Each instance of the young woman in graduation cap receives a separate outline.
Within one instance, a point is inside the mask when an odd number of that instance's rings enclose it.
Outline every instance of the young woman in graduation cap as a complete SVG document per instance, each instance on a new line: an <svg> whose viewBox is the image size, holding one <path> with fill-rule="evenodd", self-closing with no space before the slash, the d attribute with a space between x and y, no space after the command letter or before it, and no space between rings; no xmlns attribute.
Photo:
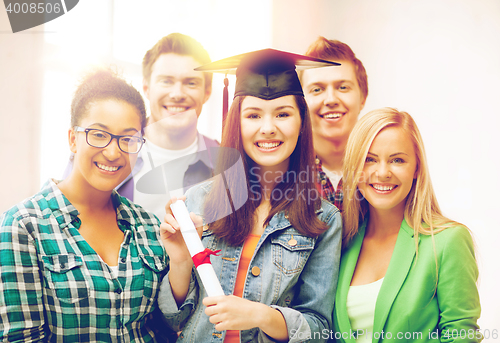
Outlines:
<svg viewBox="0 0 500 343"><path fill-rule="evenodd" d="M310 120L295 65L310 67L334 64L312 58L267 49L222 60L200 68L205 71L220 71L226 73L237 66L235 97L224 124L221 147L226 147L219 155L218 170L224 176L190 189L186 194L186 204L196 224L205 223L201 241L205 247L219 252L210 259L226 295L209 297L193 271L193 264L179 231L179 225L167 207L166 223L161 224L162 241L170 257L170 271L163 281L160 292L159 305L169 323L177 330L182 330L178 341L201 342L324 341L329 338L334 297L337 281L341 239L341 221L338 209L320 198L314 184L313 151ZM239 172L231 152L234 148L241 154L244 168L243 172Z"/></svg>

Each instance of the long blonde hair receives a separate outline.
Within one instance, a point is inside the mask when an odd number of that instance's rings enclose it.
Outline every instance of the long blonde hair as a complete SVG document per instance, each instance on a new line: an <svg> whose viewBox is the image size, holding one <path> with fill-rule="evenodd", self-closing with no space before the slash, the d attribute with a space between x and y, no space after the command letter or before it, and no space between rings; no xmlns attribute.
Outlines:
<svg viewBox="0 0 500 343"><path fill-rule="evenodd" d="M360 225L364 220L368 212L368 204L359 191L357 187L362 176L366 157L374 139L384 129L390 127L400 128L411 138L417 158L417 176L407 197L404 213L404 217L407 223L414 231L415 244L418 248L418 234L432 235L452 226L464 225L443 216L439 206L431 182L422 138L414 119L407 113L391 108L383 108L370 112L361 118L355 126L349 137L344 158L343 171L344 192L343 215L343 246L346 247L358 231Z"/></svg>

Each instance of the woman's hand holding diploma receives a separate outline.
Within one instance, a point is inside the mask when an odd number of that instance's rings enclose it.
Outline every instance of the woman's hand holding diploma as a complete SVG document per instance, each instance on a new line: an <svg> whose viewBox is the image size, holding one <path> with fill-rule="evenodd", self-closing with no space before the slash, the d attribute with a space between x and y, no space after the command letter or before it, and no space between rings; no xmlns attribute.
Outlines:
<svg viewBox="0 0 500 343"><path fill-rule="evenodd" d="M183 302L188 292L191 272L193 261L207 293L210 296L219 296L224 294L217 277L210 262L210 256L213 252L204 248L201 242L202 225L202 221L200 217L188 212L184 202L185 196L179 199L173 198L167 203L165 221L161 226L161 237L170 259L170 269L169 280L175 300L179 304Z"/></svg>
<svg viewBox="0 0 500 343"><path fill-rule="evenodd" d="M174 217L171 210L170 205L178 200L174 197L170 199L165 207L166 213L164 220L160 226L160 233L162 242L169 257L170 265L169 280L174 297L178 305L182 304L188 292L192 268L193 264L191 256L180 231L180 225ZM191 212L190 217L193 222L200 238L202 233L202 219ZM179 200L185 200L185 197L180 197Z"/></svg>

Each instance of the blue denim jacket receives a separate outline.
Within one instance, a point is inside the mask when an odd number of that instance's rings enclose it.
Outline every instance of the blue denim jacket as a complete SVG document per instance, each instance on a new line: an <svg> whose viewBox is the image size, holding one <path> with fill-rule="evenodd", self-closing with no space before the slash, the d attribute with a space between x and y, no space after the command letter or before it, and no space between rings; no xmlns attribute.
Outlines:
<svg viewBox="0 0 500 343"><path fill-rule="evenodd" d="M332 325L331 318L337 284L341 245L341 216L339 211L334 205L322 200L322 207L316 212L320 219L327 224L328 230L315 238L302 235L293 227L283 213L276 214L265 229L256 248L248 269L243 296L246 299L266 304L280 311L285 319L290 342L322 342L328 339ZM176 330L183 330L177 342L223 342L226 333L217 331L204 312L205 307L200 301L207 296L195 271L194 271L187 297L183 304L178 308L172 294L168 278L164 278L159 295L159 306L169 324ZM202 241L204 246L214 250L221 250L219 256L211 256L211 262L223 288L225 294L232 294L238 269L242 246L230 246L217 238L210 230L203 232ZM205 183L191 189L186 193L188 210L203 217L203 208L204 200L211 187L211 183ZM271 338L257 328L241 331L241 342L272 342ZM255 276L250 272L256 265L260 270L260 274ZM298 244L289 245L292 235Z"/></svg>

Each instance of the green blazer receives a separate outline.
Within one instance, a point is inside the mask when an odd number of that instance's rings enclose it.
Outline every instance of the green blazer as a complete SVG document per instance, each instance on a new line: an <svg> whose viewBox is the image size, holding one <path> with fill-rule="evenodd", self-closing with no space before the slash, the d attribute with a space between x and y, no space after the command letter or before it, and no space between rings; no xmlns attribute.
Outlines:
<svg viewBox="0 0 500 343"><path fill-rule="evenodd" d="M376 302L373 333L369 333L375 342L389 341L394 342L479 342L482 338L478 330L477 320L480 315L480 304L476 283L478 271L473 248L473 242L469 231L463 227L448 228L432 236L419 235L418 250L417 255L413 229L403 220L397 239L393 254ZM348 292L365 233L366 221L361 227L358 233L342 255L333 318L335 329L335 337L338 342L355 343L353 333L347 313L346 302ZM436 258L438 268L436 277Z"/></svg>

